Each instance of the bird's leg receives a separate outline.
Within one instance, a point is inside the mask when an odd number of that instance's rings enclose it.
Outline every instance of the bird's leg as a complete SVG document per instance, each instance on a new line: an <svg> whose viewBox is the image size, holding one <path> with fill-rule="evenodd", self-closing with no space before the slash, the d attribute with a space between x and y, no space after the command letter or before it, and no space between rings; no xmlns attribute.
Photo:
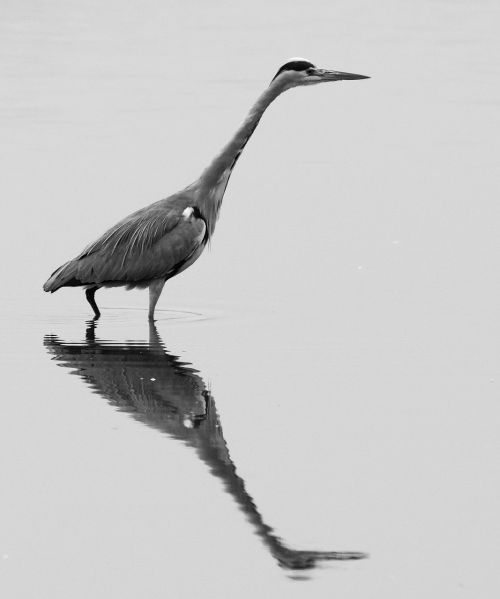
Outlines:
<svg viewBox="0 0 500 599"><path fill-rule="evenodd" d="M95 294L95 293L99 288L99 286L94 286L86 289L85 294L86 294L86 298L93 310L96 318L99 318L101 314L97 305L94 298Z"/></svg>
<svg viewBox="0 0 500 599"><path fill-rule="evenodd" d="M154 321L154 315L155 307L160 296L165 283L165 279L156 279L150 283L149 288L149 308L148 317L149 321Z"/></svg>

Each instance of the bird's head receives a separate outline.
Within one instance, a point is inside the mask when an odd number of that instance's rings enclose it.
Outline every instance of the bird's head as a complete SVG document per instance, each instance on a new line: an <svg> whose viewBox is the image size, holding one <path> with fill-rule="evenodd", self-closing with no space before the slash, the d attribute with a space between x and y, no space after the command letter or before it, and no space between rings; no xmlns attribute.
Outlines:
<svg viewBox="0 0 500 599"><path fill-rule="evenodd" d="M332 81L361 79L370 78L367 76L333 70L322 69L317 67L309 61L302 58L292 58L283 65L280 68L273 79L271 85L279 83L286 89L297 86L308 85Z"/></svg>

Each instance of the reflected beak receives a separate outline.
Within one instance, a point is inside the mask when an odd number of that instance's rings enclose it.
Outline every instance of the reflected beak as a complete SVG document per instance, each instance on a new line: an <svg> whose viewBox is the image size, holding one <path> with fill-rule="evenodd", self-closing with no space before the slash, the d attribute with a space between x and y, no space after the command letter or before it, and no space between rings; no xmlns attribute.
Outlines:
<svg viewBox="0 0 500 599"><path fill-rule="evenodd" d="M312 77L317 77L322 81L353 80L371 78L368 76L331 70L320 69L316 69Z"/></svg>

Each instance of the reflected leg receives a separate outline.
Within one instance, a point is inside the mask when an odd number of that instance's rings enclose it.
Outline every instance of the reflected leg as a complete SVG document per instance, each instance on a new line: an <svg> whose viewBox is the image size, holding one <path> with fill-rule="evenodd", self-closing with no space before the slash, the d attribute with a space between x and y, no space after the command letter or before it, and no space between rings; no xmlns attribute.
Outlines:
<svg viewBox="0 0 500 599"><path fill-rule="evenodd" d="M154 321L154 315L155 307L163 289L165 283L165 279L158 279L150 283L149 288L149 308L148 317L149 321Z"/></svg>
<svg viewBox="0 0 500 599"><path fill-rule="evenodd" d="M101 314L97 305L94 298L95 294L95 292L101 287L97 286L93 286L86 289L85 294L86 294L86 298L93 310L96 318L99 318Z"/></svg>

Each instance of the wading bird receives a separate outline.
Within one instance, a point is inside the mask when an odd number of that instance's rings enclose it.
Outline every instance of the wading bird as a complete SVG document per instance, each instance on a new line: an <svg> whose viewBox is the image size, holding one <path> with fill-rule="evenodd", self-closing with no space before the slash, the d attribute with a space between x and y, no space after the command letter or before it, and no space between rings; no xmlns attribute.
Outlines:
<svg viewBox="0 0 500 599"><path fill-rule="evenodd" d="M196 181L178 193L139 210L123 219L88 246L75 258L61 266L52 274L43 287L46 292L53 292L62 287L84 286L86 297L98 318L100 313L94 297L97 290L102 287L124 286L128 289L149 287L149 321L154 320L154 310L166 281L184 270L198 259L213 234L224 194L232 171L242 151L254 131L267 107L282 93L294 87L332 81L364 79L368 76L318 68L309 61L297 58L289 61L280 68L268 87L255 102L243 123L229 141Z"/></svg>

